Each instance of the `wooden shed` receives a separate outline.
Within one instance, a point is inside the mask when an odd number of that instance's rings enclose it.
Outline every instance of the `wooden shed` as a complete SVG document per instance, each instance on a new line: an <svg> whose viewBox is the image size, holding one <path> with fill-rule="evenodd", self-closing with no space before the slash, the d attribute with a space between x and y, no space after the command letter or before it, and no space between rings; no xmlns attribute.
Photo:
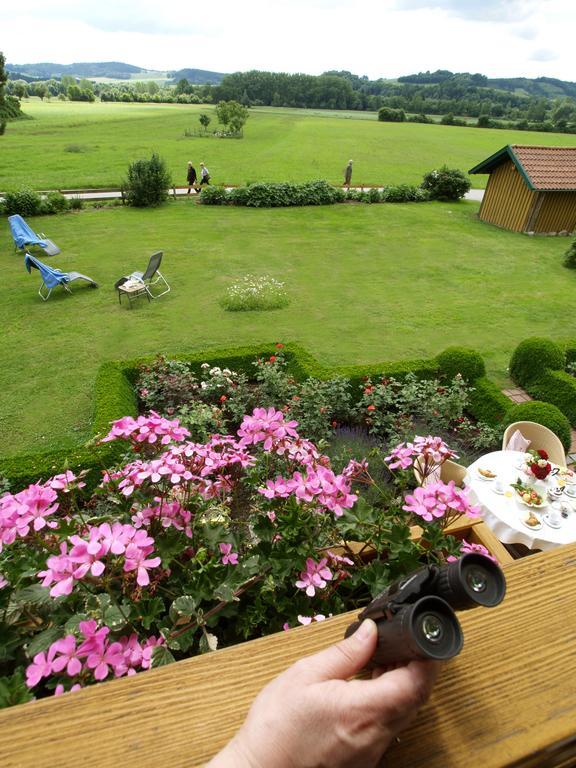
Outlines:
<svg viewBox="0 0 576 768"><path fill-rule="evenodd" d="M543 234L573 233L576 229L576 147L552 147L521 145L507 145L469 171L470 174L490 174L479 214L480 219L503 228L518 232L531 232Z"/></svg>

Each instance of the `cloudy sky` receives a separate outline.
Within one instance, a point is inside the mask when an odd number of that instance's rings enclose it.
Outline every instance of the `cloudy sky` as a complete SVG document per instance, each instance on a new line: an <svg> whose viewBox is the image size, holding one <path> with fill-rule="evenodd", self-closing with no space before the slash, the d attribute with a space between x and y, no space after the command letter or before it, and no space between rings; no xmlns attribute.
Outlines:
<svg viewBox="0 0 576 768"><path fill-rule="evenodd" d="M0 10L0 48L9 63L120 61L151 69L165 70L189 67L225 72L253 69L317 74L330 69L346 70L375 79L434 69L477 72L492 76L547 76L576 81L573 50L576 9L575 0L171 0L166 5L153 0L22 0L2 3Z"/></svg>

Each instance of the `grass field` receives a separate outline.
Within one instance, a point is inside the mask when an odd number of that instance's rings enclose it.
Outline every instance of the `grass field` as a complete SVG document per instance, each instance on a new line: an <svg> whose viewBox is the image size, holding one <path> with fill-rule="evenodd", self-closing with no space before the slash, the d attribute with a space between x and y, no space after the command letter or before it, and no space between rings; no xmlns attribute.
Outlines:
<svg viewBox="0 0 576 768"><path fill-rule="evenodd" d="M92 389L98 367L103 360L267 341L298 341L319 359L331 363L362 363L434 355L450 344L472 345L485 356L491 375L503 382L511 351L520 340L533 334L557 338L574 336L574 275L560 265L568 242L565 238L530 238L496 229L477 220L478 204L346 205L315 208L263 210L205 207L184 199L155 210L103 209L31 220L32 228L44 230L63 250L50 264L83 272L101 282L98 291L73 283L71 297L58 288L46 304L38 296L39 276L25 273L22 256L14 254L7 224L0 231L3 277L0 287L0 320L3 333L0 373L0 454L70 445L87 436L91 415ZM269 274L285 282L292 301L286 309L264 313L227 313L217 303L228 285L246 273ZM119 305L112 285L119 276L144 267L150 254L159 248L166 254L162 269L174 290L151 305L142 300L131 309Z"/></svg>
<svg viewBox="0 0 576 768"><path fill-rule="evenodd" d="M376 184L419 183L424 173L443 164L467 170L508 143L576 146L576 136L569 135L454 127L435 125L379 123L374 113L328 112L268 108L251 110L243 140L184 137L185 128L199 128L198 117L202 112L213 113L213 108L207 106L61 102L32 99L23 102L24 111L35 119L12 122L1 139L0 190L29 186L36 189L90 188L119 185L130 162L157 152L166 160L176 184L185 184L186 161L206 162L216 183L242 184L257 181L302 181L321 178L341 184L343 169L350 157L354 159L354 183ZM484 187L487 176L473 176L473 187Z"/></svg>

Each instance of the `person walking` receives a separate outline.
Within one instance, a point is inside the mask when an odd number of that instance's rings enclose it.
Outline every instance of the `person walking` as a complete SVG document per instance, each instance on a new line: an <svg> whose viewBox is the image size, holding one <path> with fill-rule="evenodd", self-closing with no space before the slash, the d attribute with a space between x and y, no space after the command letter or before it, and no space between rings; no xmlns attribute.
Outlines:
<svg viewBox="0 0 576 768"><path fill-rule="evenodd" d="M203 162L200 163L201 174L201 178L200 185L209 185L210 180L210 176L208 168L207 168Z"/></svg>
<svg viewBox="0 0 576 768"><path fill-rule="evenodd" d="M352 175L352 166L353 162L351 158L348 163L345 169L344 174L344 184L348 189L350 186Z"/></svg>
<svg viewBox="0 0 576 768"><path fill-rule="evenodd" d="M189 195L195 184L197 180L197 175L196 170L193 166L192 162L190 160L188 163L187 174L188 190L187 194Z"/></svg>

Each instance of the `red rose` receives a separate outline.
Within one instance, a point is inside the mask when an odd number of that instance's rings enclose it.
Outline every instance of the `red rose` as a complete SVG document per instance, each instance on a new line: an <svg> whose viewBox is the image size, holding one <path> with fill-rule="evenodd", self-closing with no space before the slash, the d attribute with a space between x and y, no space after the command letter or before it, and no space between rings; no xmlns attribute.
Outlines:
<svg viewBox="0 0 576 768"><path fill-rule="evenodd" d="M332 427L335 428L337 427L337 421L333 420L335 421L332 421Z"/></svg>
<svg viewBox="0 0 576 768"><path fill-rule="evenodd" d="M220 398L220 402L225 402L227 400L227 396L223 395Z"/></svg>
<svg viewBox="0 0 576 768"><path fill-rule="evenodd" d="M376 409L375 405L371 405L367 406L367 408L368 411L372 411L376 410Z"/></svg>
<svg viewBox="0 0 576 768"><path fill-rule="evenodd" d="M542 449L537 450L537 452L541 459L548 460L549 457L546 451Z"/></svg>
<svg viewBox="0 0 576 768"><path fill-rule="evenodd" d="M278 343L275 345L277 349L281 349L285 346L281 343Z"/></svg>
<svg viewBox="0 0 576 768"><path fill-rule="evenodd" d="M275 355L271 355L269 359L270 363L272 363L276 362L276 358L277 359Z"/></svg>

